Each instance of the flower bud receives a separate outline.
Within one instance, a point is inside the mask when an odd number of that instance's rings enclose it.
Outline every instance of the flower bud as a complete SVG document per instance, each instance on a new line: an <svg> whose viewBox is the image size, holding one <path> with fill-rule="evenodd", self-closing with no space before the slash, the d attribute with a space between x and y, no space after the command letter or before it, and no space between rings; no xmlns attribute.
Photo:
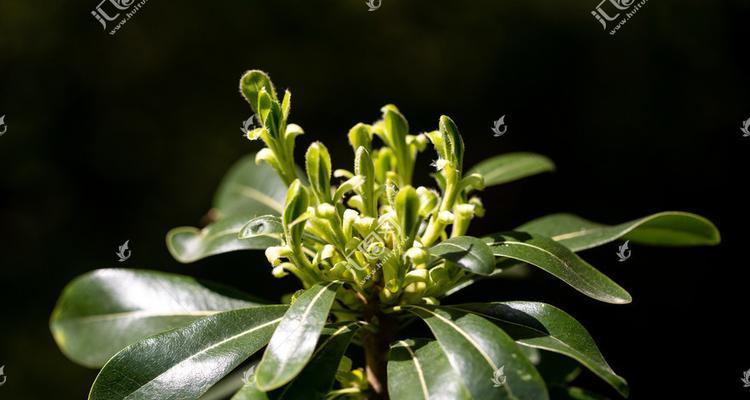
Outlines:
<svg viewBox="0 0 750 400"><path fill-rule="evenodd" d="M415 189L409 185L400 190L396 196L395 209L404 240L409 244L413 241L419 227L420 216L419 218L420 201Z"/></svg>
<svg viewBox="0 0 750 400"><path fill-rule="evenodd" d="M331 202L331 189L330 185L331 173L331 160L330 155L326 147L321 142L314 142L309 147L305 157L307 175L314 194L320 203Z"/></svg>
<svg viewBox="0 0 750 400"><path fill-rule="evenodd" d="M316 207L315 214L320 217L326 219L332 219L336 214L336 208L332 204L326 203L321 203Z"/></svg>
<svg viewBox="0 0 750 400"><path fill-rule="evenodd" d="M359 147L364 147L368 152L371 148L371 144L372 136L369 126L365 124L359 123L352 128L351 128L348 134L349 141L352 147L356 152Z"/></svg>
<svg viewBox="0 0 750 400"><path fill-rule="evenodd" d="M297 178L290 186L287 192L284 209L282 216L282 221L284 228L286 239L289 244L300 245L304 228L304 224L297 221L307 211L309 200L307 192Z"/></svg>
<svg viewBox="0 0 750 400"><path fill-rule="evenodd" d="M429 253L421 248L413 247L409 249L405 252L406 257L410 259L413 264L417 265L426 263L429 259Z"/></svg>
<svg viewBox="0 0 750 400"><path fill-rule="evenodd" d="M291 250L285 246L270 246L265 251L265 255L270 264L275 267L281 263L281 258L286 258L291 254Z"/></svg>

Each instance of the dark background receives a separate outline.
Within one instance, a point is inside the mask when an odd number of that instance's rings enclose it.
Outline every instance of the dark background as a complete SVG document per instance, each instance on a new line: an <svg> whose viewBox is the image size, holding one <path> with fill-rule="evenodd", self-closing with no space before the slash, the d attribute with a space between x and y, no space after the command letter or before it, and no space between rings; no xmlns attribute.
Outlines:
<svg viewBox="0 0 750 400"><path fill-rule="evenodd" d="M7 383L0 388L1 399L83 399L97 372L74 365L58 352L46 324L62 287L79 274L100 267L136 267L178 272L227 283L274 300L295 287L293 280L274 280L262 253L235 253L181 266L169 256L163 238L170 227L198 224L224 171L239 157L259 147L241 138L239 127L251 112L236 88L243 70L257 67L269 72L278 88L290 88L294 94L291 120L307 130L298 141L298 159L311 140L323 140L331 150L336 168L350 168L352 156L344 135L357 121L374 122L385 103L397 104L416 132L435 128L440 114L450 115L459 125L466 143L467 166L498 153L523 150L543 153L557 162L558 172L491 189L483 194L488 216L472 225L474 234L497 232L551 212L568 211L605 223L618 223L661 210L687 210L713 219L723 233L723 244L714 248L658 249L633 246L630 261L617 263L617 242L582 255L630 291L635 302L620 306L597 303L541 273L526 281L486 281L459 295L455 301L520 299L553 302L588 326L613 368L631 383L632 398L750 398L739 377L749 366L746 235L749 140L739 132L740 121L750 118L749 8L748 1L650 1L614 37L605 32L590 14L597 1L388 1L371 13L362 1L279 1L149 2L114 36L107 35L90 14L97 0L70 2L0 0L0 115L5 114L8 131L0 140L0 365L5 365ZM617 399L611 389L585 373L580 383ZM495 139L489 126L504 113L510 131ZM421 156L418 183L427 184L428 164L435 156L431 150ZM113 252L128 238L134 255L122 265Z"/></svg>

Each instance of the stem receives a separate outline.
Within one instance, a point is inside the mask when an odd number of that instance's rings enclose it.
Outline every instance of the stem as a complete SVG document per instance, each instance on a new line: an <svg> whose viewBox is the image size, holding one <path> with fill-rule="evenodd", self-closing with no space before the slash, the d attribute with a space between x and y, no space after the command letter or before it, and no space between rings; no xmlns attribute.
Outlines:
<svg viewBox="0 0 750 400"><path fill-rule="evenodd" d="M375 331L366 330L363 339L363 347L365 351L366 371L367 379L374 393L370 400L388 400L389 396L387 390L387 357L391 342L395 336L396 329L396 325L392 317L382 313L379 302L375 299L371 299L366 306L365 313L365 319L373 325Z"/></svg>

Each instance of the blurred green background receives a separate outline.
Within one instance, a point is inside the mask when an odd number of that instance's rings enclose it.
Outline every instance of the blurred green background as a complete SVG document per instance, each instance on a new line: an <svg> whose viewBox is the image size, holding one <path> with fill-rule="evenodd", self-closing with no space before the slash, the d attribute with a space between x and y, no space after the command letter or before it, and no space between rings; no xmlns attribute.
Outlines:
<svg viewBox="0 0 750 400"><path fill-rule="evenodd" d="M107 34L90 14L97 1L55 2L0 0L0 110L9 129L0 139L0 365L4 365L8 381L0 389L0 399L84 399L97 372L74 365L57 350L46 323L63 286L80 273L103 267L136 267L178 272L226 283L273 300L296 287L294 280L274 280L262 254L240 253L216 257L190 265L180 265L167 254L163 237L172 226L199 225L221 176L234 161L259 146L242 139L239 127L252 114L236 88L244 70L257 67L270 73L277 87L293 91L292 119L307 131L298 141L298 157L313 139L327 143L337 168L349 168L352 156L345 134L354 123L376 121L381 105L394 102L409 119L413 133L435 128L440 114L452 116L465 136L467 166L498 153L523 150L544 153L557 162L559 172L488 190L483 196L488 214L472 226L476 234L500 231L545 214L567 210L606 223L623 222L658 210L677 209L700 213L717 222L725 242L716 248L680 249L634 248L628 263L617 263L617 243L583 255L633 293L634 303L623 307L596 303L540 272L528 281L487 281L454 301L522 299L553 302L587 325L614 369L631 382L633 399L700 398L700 392L742 394L741 371L750 367L750 355L740 323L747 319L745 232L749 138L742 138L739 122L750 117L750 62L748 54L750 3L744 0L700 2L650 1L612 37L590 15L597 1L558 2L545 0L448 2L383 0L381 9L369 13L363 1L260 1L170 2L151 0L113 37ZM496 139L490 129L494 120L505 114L509 133ZM432 152L424 153L416 182L426 184ZM119 264L114 251L128 239L134 256ZM584 373L581 383L617 399L607 387Z"/></svg>

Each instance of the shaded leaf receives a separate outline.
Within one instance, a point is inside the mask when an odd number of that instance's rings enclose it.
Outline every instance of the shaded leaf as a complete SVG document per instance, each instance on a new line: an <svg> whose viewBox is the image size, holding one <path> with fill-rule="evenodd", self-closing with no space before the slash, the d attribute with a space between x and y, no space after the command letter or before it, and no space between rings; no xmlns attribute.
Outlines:
<svg viewBox="0 0 750 400"><path fill-rule="evenodd" d="M458 400L471 398L465 387L461 384L461 380L454 370L437 341L422 339L399 340L391 346L387 368L388 382L388 392L392 400L428 400L445 399Z"/></svg>
<svg viewBox="0 0 750 400"><path fill-rule="evenodd" d="M244 215L226 217L200 230L193 227L180 227L170 230L167 234L166 239L167 247L171 255L178 261L182 263L190 263L210 256L234 251L263 249L280 244L280 236L278 230L282 225L270 222L267 216L252 220ZM260 227L266 231L261 234L252 235L251 230ZM248 234L248 238L240 239L240 234Z"/></svg>
<svg viewBox="0 0 750 400"><path fill-rule="evenodd" d="M287 307L274 305L229 311L202 318L182 328L169 331L148 338L129 346L110 359L98 375L90 393L90 400L111 400L196 399L217 382L267 343Z"/></svg>
<svg viewBox="0 0 750 400"><path fill-rule="evenodd" d="M326 284L318 283L303 292L290 307L272 338L256 371L256 377L257 387L266 392L280 387L289 382L300 373L312 356L317 342L324 325L340 284L335 281Z"/></svg>
<svg viewBox="0 0 750 400"><path fill-rule="evenodd" d="M246 215L246 221L253 217L263 215L277 215L281 213L286 193L287 187L273 168L265 164L256 165L255 160L255 153L245 156L233 165L222 180L214 197L213 206L219 220L232 215Z"/></svg>
<svg viewBox="0 0 750 400"><path fill-rule="evenodd" d="M280 394L272 396L275 400L295 400L299 399L312 400L321 400L325 399L333 384L339 364L354 335L357 331L358 323L354 322L342 326L325 328L320 337L317 347L310 360L299 375L290 383L280 390Z"/></svg>
<svg viewBox="0 0 750 400"><path fill-rule="evenodd" d="M505 154L493 157L483 161L472 167L466 175L477 173L483 175L485 187L503 184L537 174L545 172L554 171L555 167L554 163L546 157L538 154L523 152Z"/></svg>
<svg viewBox="0 0 750 400"><path fill-rule="evenodd" d="M482 275L489 275L495 270L495 259L491 249L480 239L468 236L461 236L448 239L430 248L429 253L433 255L450 261L471 272Z"/></svg>
<svg viewBox="0 0 750 400"><path fill-rule="evenodd" d="M579 251L603 245L621 238L641 244L660 246L687 246L714 245L720 243L720 235L714 224L701 216L689 213L671 211L654 214L628 222L612 226L592 222L572 214L554 214L531 221L517 228L516 230L543 235L552 238L574 251Z"/></svg>
<svg viewBox="0 0 750 400"><path fill-rule="evenodd" d="M257 388L257 386L255 382L254 375L248 376L249 380L240 389L230 400L270 400L268 393L264 392Z"/></svg>
<svg viewBox="0 0 750 400"><path fill-rule="evenodd" d="M183 326L198 319L223 311L254 306L259 304L217 293L190 277L152 271L116 269L99 269L78 277L65 288L51 316L50 329L60 349L72 360L87 367L101 367L110 357L130 344L157 333Z"/></svg>
<svg viewBox="0 0 750 400"><path fill-rule="evenodd" d="M586 329L572 317L556 307L544 303L515 301L511 302L478 303L447 306L451 308L474 313L494 322L514 338L519 344L562 354L572 358L579 362L611 385L623 395L628 396L628 387L626 381L615 373L605 360L594 341Z"/></svg>
<svg viewBox="0 0 750 400"><path fill-rule="evenodd" d="M495 256L505 257L537 266L555 276L582 293L592 298L605 302L616 304L629 303L632 299L628 292L560 243L543 236L521 232L506 232L492 235L486 239Z"/></svg>
<svg viewBox="0 0 750 400"><path fill-rule="evenodd" d="M510 336L489 321L476 315L458 310L436 307L409 306L405 308L422 318L428 325L454 369L461 378L466 388L474 399L517 399L540 400L549 399L544 381ZM495 372L504 367L505 384L498 385L493 384Z"/></svg>

